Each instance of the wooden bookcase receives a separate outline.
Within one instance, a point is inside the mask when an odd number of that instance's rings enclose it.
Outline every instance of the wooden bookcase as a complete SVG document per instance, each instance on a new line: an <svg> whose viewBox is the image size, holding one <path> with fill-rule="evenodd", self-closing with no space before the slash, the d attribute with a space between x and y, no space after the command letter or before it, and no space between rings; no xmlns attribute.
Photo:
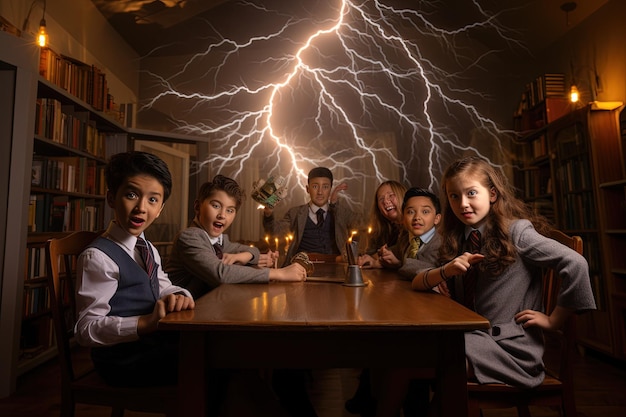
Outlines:
<svg viewBox="0 0 626 417"><path fill-rule="evenodd" d="M23 302L18 365L18 374L28 370L55 354L55 347L45 264L45 244L48 239L78 230L96 231L105 228L105 194L104 167L106 163L108 138L126 134L124 126L101 111L105 108L106 77L98 70L88 75L89 67L83 66L83 71L71 70L77 66L76 62L52 54L50 50L42 50L37 87L33 141L32 170L29 204L27 248L25 253Z"/></svg>
<svg viewBox="0 0 626 417"><path fill-rule="evenodd" d="M626 308L626 209L624 200L626 181L624 173L624 135L620 135L617 104L609 106L599 103L592 103L582 108L575 109L535 130L529 132L520 142L520 159L515 177L516 186L522 198L551 220L557 228L568 234L582 236L584 244L584 254L589 264L591 282L598 309L578 317L578 341L581 345L618 358L626 359L624 332L624 320Z"/></svg>
<svg viewBox="0 0 626 417"><path fill-rule="evenodd" d="M626 359L626 162L626 110L622 110L619 117L619 141L609 150L621 156L621 167L615 167L615 179L602 182L599 186L604 215L606 222L603 237L607 251L605 256L608 281L611 297L610 304L615 330L614 341L616 356L622 359Z"/></svg>
<svg viewBox="0 0 626 417"><path fill-rule="evenodd" d="M55 355L51 319L44 284L46 279L41 252L48 238L64 235L74 230L98 230L106 226L111 214L105 202L102 169L108 156L132 148L135 139L151 142L178 142L196 146L208 139L152 131L141 131L121 126L122 115L113 108L111 99L105 92L106 78L100 71L94 70L100 80L97 94L90 94L83 89L91 85L88 77L77 84L74 73L88 74L94 68L69 58L51 55L58 64L46 68L59 76L40 75L40 48L30 41L0 31L0 90L7 93L0 96L2 150L0 158L5 175L1 187L5 210L0 209L0 228L7 237L1 252L2 275L0 281L0 364L0 398L15 392L17 376ZM176 180L181 183L178 198L187 202L187 189L181 184L187 184L188 172L180 163ZM88 130L96 139L82 142L73 134ZM51 206L55 198L59 204L57 220L50 222ZM183 153L188 159L190 153L168 148L169 153ZM63 116L52 118L51 113ZM177 161L183 158L177 154Z"/></svg>

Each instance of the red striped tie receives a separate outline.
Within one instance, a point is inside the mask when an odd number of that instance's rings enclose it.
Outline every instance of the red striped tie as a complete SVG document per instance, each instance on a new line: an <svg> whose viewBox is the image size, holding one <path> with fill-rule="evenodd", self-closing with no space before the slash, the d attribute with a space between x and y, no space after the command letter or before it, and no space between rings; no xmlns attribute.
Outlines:
<svg viewBox="0 0 626 417"><path fill-rule="evenodd" d="M476 283L477 279L478 271L476 267L471 266L465 275L463 283L464 283L464 300L463 304L474 311L475 306L474 304ZM471 253L479 253L481 246L481 236L479 230L472 230L469 236L470 250Z"/></svg>
<svg viewBox="0 0 626 417"><path fill-rule="evenodd" d="M150 280L151 288L154 294L157 299L159 298L159 288L157 274L158 266L155 261L150 249L147 245L147 242L142 238L138 236L136 244L136 248L138 248L145 266L145 270Z"/></svg>

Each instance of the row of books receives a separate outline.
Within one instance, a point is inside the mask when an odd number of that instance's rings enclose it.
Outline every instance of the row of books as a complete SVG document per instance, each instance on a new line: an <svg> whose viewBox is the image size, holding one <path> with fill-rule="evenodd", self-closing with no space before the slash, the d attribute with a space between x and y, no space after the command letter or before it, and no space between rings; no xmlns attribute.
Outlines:
<svg viewBox="0 0 626 417"><path fill-rule="evenodd" d="M50 310L50 297L47 282L42 282L32 285L26 284L24 288L23 313L25 317L45 312Z"/></svg>
<svg viewBox="0 0 626 417"><path fill-rule="evenodd" d="M551 175L550 174L549 167L546 169L530 169L522 171L523 179L523 183L525 186L522 191L524 199L528 199L546 196L552 193Z"/></svg>
<svg viewBox="0 0 626 417"><path fill-rule="evenodd" d="M595 205L591 192L586 193L566 194L563 200L563 217L562 221L566 229L592 229L597 227L597 221L595 213Z"/></svg>
<svg viewBox="0 0 626 417"><path fill-rule="evenodd" d="M54 84L62 88L91 106L98 111L104 111L109 109L111 100L109 94L106 76L104 72L94 65L89 65L69 57L58 54L49 48L42 48L40 52L39 74L44 78Z"/></svg>
<svg viewBox="0 0 626 417"><path fill-rule="evenodd" d="M84 157L44 157L36 155L33 159L32 165L31 182L31 186L67 192L96 195L104 195L106 190L104 169L104 165L98 165L97 161Z"/></svg>
<svg viewBox="0 0 626 417"><path fill-rule="evenodd" d="M581 159L572 159L567 161L557 169L557 174L563 191L568 192L575 192L588 190L591 188L591 184L589 160L586 157Z"/></svg>
<svg viewBox="0 0 626 417"><path fill-rule="evenodd" d="M28 218L28 232L60 232L76 230L96 231L102 228L104 215L104 201L100 200L79 198L77 199L71 199L67 196L52 196L48 194L34 194L30 196Z"/></svg>
<svg viewBox="0 0 626 417"><path fill-rule="evenodd" d="M565 79L565 75L560 73L547 73L539 76L526 85L525 93L529 108L531 108L542 102L547 98L552 97L566 97Z"/></svg>
<svg viewBox="0 0 626 417"><path fill-rule="evenodd" d="M104 158L106 154L106 134L98 130L94 121L89 119L89 113L86 111L75 111L74 107L70 105L63 105L59 100L48 98L39 98L36 102L35 134L72 148L80 150L101 158Z"/></svg>
<svg viewBox="0 0 626 417"><path fill-rule="evenodd" d="M46 264L46 255L45 248L42 244L41 246L32 246L27 248L26 259L26 271L25 280L30 280L32 279L45 277L47 275Z"/></svg>

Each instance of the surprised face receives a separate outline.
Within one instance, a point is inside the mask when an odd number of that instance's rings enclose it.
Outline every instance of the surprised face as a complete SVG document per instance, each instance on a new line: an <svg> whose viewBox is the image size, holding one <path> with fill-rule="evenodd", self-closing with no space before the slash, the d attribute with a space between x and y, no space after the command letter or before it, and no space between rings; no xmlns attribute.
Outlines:
<svg viewBox="0 0 626 417"><path fill-rule="evenodd" d="M225 192L221 190L217 190L201 202L196 201L195 204L196 217L198 221L210 237L214 238L218 237L227 230L234 220L236 215L236 200Z"/></svg>

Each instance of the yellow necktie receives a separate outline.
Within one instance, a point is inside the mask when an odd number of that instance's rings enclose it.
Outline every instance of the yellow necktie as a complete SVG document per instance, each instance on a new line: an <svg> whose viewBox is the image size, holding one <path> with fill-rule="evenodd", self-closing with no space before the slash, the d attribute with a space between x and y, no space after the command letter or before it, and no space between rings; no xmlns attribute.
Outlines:
<svg viewBox="0 0 626 417"><path fill-rule="evenodd" d="M408 255L407 258L415 258L421 244L421 239L418 237L411 239Z"/></svg>

